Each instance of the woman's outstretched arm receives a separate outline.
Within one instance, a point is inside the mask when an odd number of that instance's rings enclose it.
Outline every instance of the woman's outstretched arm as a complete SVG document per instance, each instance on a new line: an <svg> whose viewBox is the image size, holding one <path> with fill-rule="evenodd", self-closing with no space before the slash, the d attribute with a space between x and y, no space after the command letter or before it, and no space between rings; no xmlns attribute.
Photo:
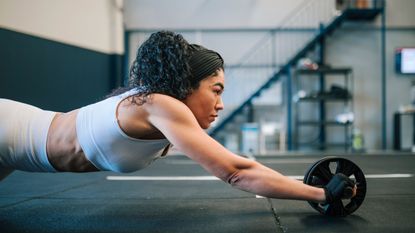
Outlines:
<svg viewBox="0 0 415 233"><path fill-rule="evenodd" d="M170 142L183 153L196 162L209 172L224 181L239 189L263 196L273 198L308 200L318 202L325 202L325 195L323 189L303 184L302 182L289 178L259 163L234 154L208 135L199 125L193 114L187 106L181 102L173 98L162 95L153 95L150 101L144 105L148 112L148 121L163 133Z"/></svg>

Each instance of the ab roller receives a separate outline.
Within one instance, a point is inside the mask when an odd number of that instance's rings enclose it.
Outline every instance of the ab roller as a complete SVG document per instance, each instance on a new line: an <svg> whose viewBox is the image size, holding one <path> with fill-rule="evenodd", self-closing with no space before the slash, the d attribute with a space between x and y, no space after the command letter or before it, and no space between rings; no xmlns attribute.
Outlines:
<svg viewBox="0 0 415 233"><path fill-rule="evenodd" d="M330 203L323 204L309 201L308 203L317 211L324 215L333 216L346 216L357 210L363 202L366 194L366 181L365 176L361 169L354 163L348 159L336 157L326 157L314 163L306 173L303 180L304 183L316 187L325 187L333 177L335 175L339 173L343 174L353 180L357 187L356 194L353 198L340 199ZM352 193L352 190L348 191Z"/></svg>

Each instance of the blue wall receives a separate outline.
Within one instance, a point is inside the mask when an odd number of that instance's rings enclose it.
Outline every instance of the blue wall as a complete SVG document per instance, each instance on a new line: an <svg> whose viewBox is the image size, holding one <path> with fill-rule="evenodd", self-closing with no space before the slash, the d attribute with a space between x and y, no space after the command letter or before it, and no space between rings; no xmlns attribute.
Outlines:
<svg viewBox="0 0 415 233"><path fill-rule="evenodd" d="M89 50L69 45L0 28L0 98L7 98L27 103L46 109L56 111L68 111L94 102L103 98L114 88L121 84L122 76L122 55L107 54Z"/></svg>

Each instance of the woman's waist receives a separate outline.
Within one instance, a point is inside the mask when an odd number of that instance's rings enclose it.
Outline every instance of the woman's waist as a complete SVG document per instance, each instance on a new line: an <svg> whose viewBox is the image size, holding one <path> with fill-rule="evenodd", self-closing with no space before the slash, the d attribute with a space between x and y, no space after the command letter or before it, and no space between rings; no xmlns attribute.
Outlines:
<svg viewBox="0 0 415 233"><path fill-rule="evenodd" d="M79 143L76 131L76 121L78 110L75 110L67 113L57 113L52 122L48 132L47 151L48 158L51 164L59 171L82 172L97 171L98 169L89 161L87 159Z"/></svg>

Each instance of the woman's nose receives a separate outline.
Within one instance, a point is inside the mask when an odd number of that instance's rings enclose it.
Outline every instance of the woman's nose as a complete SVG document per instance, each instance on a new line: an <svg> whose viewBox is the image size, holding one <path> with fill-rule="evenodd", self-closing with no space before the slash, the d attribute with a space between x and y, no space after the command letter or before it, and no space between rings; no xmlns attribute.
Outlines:
<svg viewBox="0 0 415 233"><path fill-rule="evenodd" d="M217 111L222 110L224 109L224 104L221 97L220 97L216 105L216 110L219 110Z"/></svg>

